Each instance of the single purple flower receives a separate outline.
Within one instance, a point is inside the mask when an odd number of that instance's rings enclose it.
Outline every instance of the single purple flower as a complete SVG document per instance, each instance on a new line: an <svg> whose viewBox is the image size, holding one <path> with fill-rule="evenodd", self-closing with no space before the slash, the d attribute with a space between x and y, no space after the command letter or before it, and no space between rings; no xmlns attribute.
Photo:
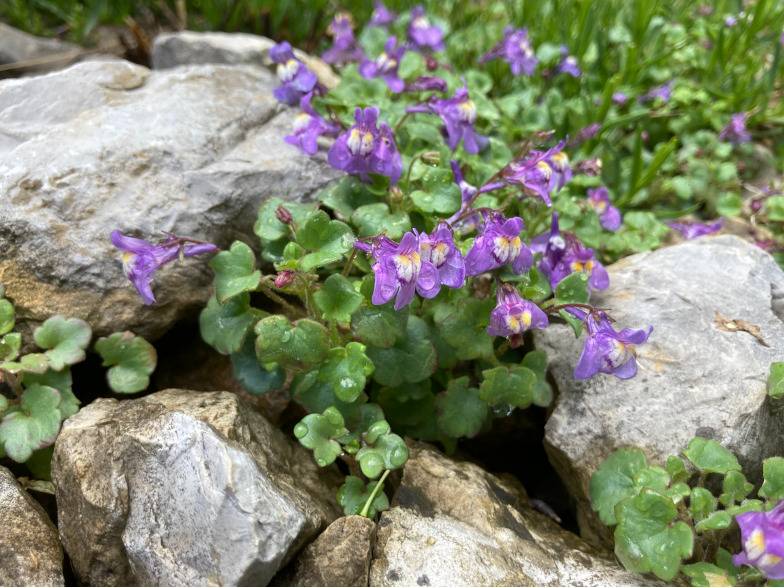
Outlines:
<svg viewBox="0 0 784 587"><path fill-rule="evenodd" d="M693 221L681 223L675 222L667 222L667 225L681 232L683 236L686 240L691 240L703 236L713 234L719 231L723 227L724 218L723 217L711 224L705 224Z"/></svg>
<svg viewBox="0 0 784 587"><path fill-rule="evenodd" d="M627 104L628 100L627 96L621 92L613 93L611 98L614 103L619 106L624 106Z"/></svg>
<svg viewBox="0 0 784 587"><path fill-rule="evenodd" d="M497 307L491 312L490 323L486 332L492 336L509 337L512 349L522 344L522 333L531 328L540 329L546 328L549 323L547 316L536 304L521 297L513 283L500 283L497 290Z"/></svg>
<svg viewBox="0 0 784 587"><path fill-rule="evenodd" d="M563 45L561 47L561 60L559 64L556 68L556 72L566 73L576 78L580 78L581 72L577 59L573 56L569 55L569 51L567 46Z"/></svg>
<svg viewBox="0 0 784 587"><path fill-rule="evenodd" d="M442 40L443 32L438 26L432 26L424 15L425 11L421 4L411 10L411 19L408 30L409 41L412 49L419 51L424 51L429 50L435 52L442 51L445 47Z"/></svg>
<svg viewBox="0 0 784 587"><path fill-rule="evenodd" d="M303 112L296 117L294 123L294 134L285 136L284 138L285 142L297 147L304 153L309 155L313 155L317 152L318 148L317 140L319 136L329 136L334 137L338 135L342 129L340 125L326 120L317 113L309 104L313 93L308 93L300 100L300 105Z"/></svg>
<svg viewBox="0 0 784 587"><path fill-rule="evenodd" d="M671 95L671 91L672 81L668 81L667 83L659 87L653 88L648 92L638 98L638 102L642 103L652 101L658 98L664 101L665 103L670 101Z"/></svg>
<svg viewBox="0 0 784 587"><path fill-rule="evenodd" d="M136 287L146 305L150 305L156 301L151 289L154 271L164 265L178 258L181 250L184 257L188 257L218 250L217 246L207 243L184 244L195 241L179 237L169 236L161 243L154 245L146 241L123 235L116 229L111 235L111 240L114 246L124 252L123 259L123 267L125 275Z"/></svg>
<svg viewBox="0 0 784 587"><path fill-rule="evenodd" d="M465 279L465 262L460 252L454 244L454 238L451 231L447 225L440 223L431 237L424 233L419 234L419 252L421 261L431 263L438 271L440 283L456 290L463 286Z"/></svg>
<svg viewBox="0 0 784 587"><path fill-rule="evenodd" d="M731 143L736 146L742 143L751 141L751 136L747 130L745 123L747 117L747 113L738 113L731 116L731 120L721 131L718 136L718 140L726 141Z"/></svg>
<svg viewBox="0 0 784 587"><path fill-rule="evenodd" d="M538 62L530 42L527 37L527 28L519 29L509 26L504 29L504 38L498 43L487 53L479 59L479 63L497 59L502 59L510 64L512 72L515 76L524 74L530 76L534 74Z"/></svg>
<svg viewBox="0 0 784 587"><path fill-rule="evenodd" d="M622 222L622 218L619 210L611 204L608 191L605 187L599 187L598 189L587 189L588 197L586 202L592 207L599 217L601 225L606 229L612 231L618 230L621 226Z"/></svg>
<svg viewBox="0 0 784 587"><path fill-rule="evenodd" d="M763 571L768 579L775 580L784 579L784 501L780 501L772 510L765 512L747 512L737 515L735 518L740 528L743 552L733 556L733 564L753 566Z"/></svg>
<svg viewBox="0 0 784 587"><path fill-rule="evenodd" d="M402 91L432 91L447 92L447 82L441 78L420 76L412 82L404 87Z"/></svg>
<svg viewBox="0 0 784 587"><path fill-rule="evenodd" d="M735 16L730 16L726 17L724 23L726 27L731 27L735 26L738 22L738 18Z"/></svg>
<svg viewBox="0 0 784 587"><path fill-rule="evenodd" d="M282 85L273 90L273 95L280 101L292 106L299 104L302 97L317 88L317 77L315 73L309 71L305 65L294 56L292 48L287 41L270 48L270 57L277 66L277 76Z"/></svg>
<svg viewBox="0 0 784 587"><path fill-rule="evenodd" d="M575 379L587 379L599 373L612 374L621 379L628 379L637 375L636 351L635 346L646 342L654 327L649 327L647 331L643 330L624 329L619 332L615 331L606 314L600 312L598 316L588 315L581 311L574 308L568 308L569 312L578 317L584 317L588 333L583 352L574 373Z"/></svg>
<svg viewBox="0 0 784 587"><path fill-rule="evenodd" d="M560 191L566 183L572 179L572 171L568 156L564 151L555 151L546 156L544 160L546 161L553 171L555 182L555 187L556 191Z"/></svg>
<svg viewBox="0 0 784 587"><path fill-rule="evenodd" d="M368 23L368 26L387 27L392 24L397 20L397 14L389 10L382 2L376 1L374 4L374 10Z"/></svg>
<svg viewBox="0 0 784 587"><path fill-rule="evenodd" d="M570 148L575 148L584 142L593 139L598 133L601 128L601 123L593 123L577 132L577 136L573 139L569 145Z"/></svg>
<svg viewBox="0 0 784 587"><path fill-rule="evenodd" d="M345 133L339 136L328 152L328 162L334 168L350 173L358 173L363 181L369 182L368 172L389 176L391 185L395 185L399 179L402 172L402 158L396 147L392 130L386 122L381 121L380 128L376 128L379 112L378 107L370 107L363 109L358 107L355 112L355 124Z"/></svg>
<svg viewBox="0 0 784 587"><path fill-rule="evenodd" d="M590 159L577 162L572 166L573 172L591 177L597 176L601 173L602 165L601 158L597 157Z"/></svg>
<svg viewBox="0 0 784 587"><path fill-rule="evenodd" d="M549 206L553 205L548 194L555 188L561 189L567 179L571 177L571 169L568 163L568 158L561 150L565 144L563 140L554 147L544 152L536 151L531 151L524 159L511 162L502 171L502 176L505 182L512 185L519 185L536 194Z"/></svg>
<svg viewBox="0 0 784 587"><path fill-rule="evenodd" d="M519 235L524 226L523 220L517 216L506 220L502 214L491 212L486 216L483 232L476 237L472 246L465 258L466 276L472 276L496 269L508 264L512 263L513 272L518 275L528 271L533 264L533 258L531 250L521 241Z"/></svg>
<svg viewBox="0 0 784 587"><path fill-rule="evenodd" d="M364 57L359 66L359 73L366 79L371 79L377 77L381 78L393 92L398 93L404 90L404 82L398 75L398 70L399 64L407 49L403 46L395 48L397 38L393 36L387 40L383 51L374 62Z"/></svg>
<svg viewBox="0 0 784 587"><path fill-rule="evenodd" d="M346 13L338 13L332 22L329 29L334 38L333 47L322 54L322 60L331 64L342 64L361 61L364 55L354 36L350 15Z"/></svg>

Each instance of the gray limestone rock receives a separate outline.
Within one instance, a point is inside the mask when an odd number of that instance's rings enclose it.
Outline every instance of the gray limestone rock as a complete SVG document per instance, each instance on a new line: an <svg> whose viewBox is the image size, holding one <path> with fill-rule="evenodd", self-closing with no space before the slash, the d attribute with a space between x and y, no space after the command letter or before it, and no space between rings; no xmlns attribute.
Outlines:
<svg viewBox="0 0 784 587"><path fill-rule="evenodd" d="M225 249L237 239L259 246L252 229L260 203L272 195L299 201L310 199L343 173L329 168L324 155L308 157L282 139L291 129L296 110L280 105L271 94L278 81L265 68L248 65L204 65L154 71L123 61L82 63L49 75L0 82L0 194L0 247L5 252L0 263L0 281L16 306L17 319L24 332L56 313L87 319L97 335L128 329L153 339L167 330L175 321L202 308L211 293L213 273L202 257L171 263L157 272L152 288L159 303L148 308L123 273L120 254L108 239L113 230L155 242L163 230L211 242Z"/></svg>
<svg viewBox="0 0 784 587"><path fill-rule="evenodd" d="M167 390L136 400L98 399L66 422L55 445L52 472L58 502L60 536L79 580L96 585L264 585L291 556L341 513L334 496L339 482L331 469L319 470L308 451L289 440L231 393Z"/></svg>
<svg viewBox="0 0 784 587"><path fill-rule="evenodd" d="M535 347L547 350L550 370L560 391L555 407L546 427L545 445L552 463L578 503L578 519L583 537L608 544L612 531L601 524L589 503L589 478L614 450L633 445L642 447L652 464L664 465L668 456L678 455L695 435L715 440L736 454L750 480L761 481L761 460L784 452L781 420L784 410L765 394L770 364L784 356L784 274L766 252L733 236L702 238L652 252L631 256L609 267L610 288L592 295L591 304L612 309L611 315L618 320L616 329L655 327L647 343L637 347L639 374L626 382L604 373L582 382L572 377L586 337L575 340L570 327L554 325L534 334ZM741 319L759 327L766 345L746 331L723 331L716 327L716 313L730 320Z"/></svg>
<svg viewBox="0 0 784 587"><path fill-rule="evenodd" d="M56 529L43 509L21 486L8 469L0 466L0 548L0 585L11 587L55 587L64 585L63 568L63 551Z"/></svg>
<svg viewBox="0 0 784 587"><path fill-rule="evenodd" d="M57 40L43 38L31 35L0 22L0 79L6 77L13 77L24 74L40 73L63 67L75 61L82 53L81 48L75 45Z"/></svg>
<svg viewBox="0 0 784 587"><path fill-rule="evenodd" d="M402 482L396 492L391 508L380 516L369 586L419 587L423 585L531 587L577 585L588 587L665 585L654 578L625 572L608 553L592 547L539 513L522 506L521 497L514 487L469 463L458 463L423 445L411 446L410 457L404 468Z"/></svg>

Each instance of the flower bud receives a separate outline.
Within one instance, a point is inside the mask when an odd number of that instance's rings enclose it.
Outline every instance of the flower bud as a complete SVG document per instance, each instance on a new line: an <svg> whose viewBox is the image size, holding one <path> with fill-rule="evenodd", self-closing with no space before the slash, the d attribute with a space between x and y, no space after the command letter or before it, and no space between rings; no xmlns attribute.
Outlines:
<svg viewBox="0 0 784 587"><path fill-rule="evenodd" d="M276 218L282 223L287 225L291 225L293 220L290 211L281 204L278 207L275 212Z"/></svg>
<svg viewBox="0 0 784 587"><path fill-rule="evenodd" d="M284 269L277 275L274 281L274 286L279 289L284 287L292 283L296 280L296 272L292 270L288 269Z"/></svg>

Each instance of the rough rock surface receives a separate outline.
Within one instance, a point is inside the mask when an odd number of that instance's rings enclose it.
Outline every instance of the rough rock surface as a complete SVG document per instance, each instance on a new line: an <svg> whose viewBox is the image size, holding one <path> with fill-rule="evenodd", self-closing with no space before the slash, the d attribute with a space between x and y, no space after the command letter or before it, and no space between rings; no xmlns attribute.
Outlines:
<svg viewBox="0 0 784 587"><path fill-rule="evenodd" d="M52 471L58 501L60 536L79 580L96 585L266 585L274 574L293 554L341 513L334 498L338 483L332 469L318 470L309 451L290 441L231 393L167 390L136 400L98 399L66 422L55 446Z"/></svg>
<svg viewBox="0 0 784 587"><path fill-rule="evenodd" d="M314 542L307 546L287 568L274 578L271 587L367 587L369 570L377 525L371 520L361 516L344 516L333 522Z"/></svg>
<svg viewBox="0 0 784 587"><path fill-rule="evenodd" d="M154 71L123 61L82 63L49 75L0 82L0 207L0 278L16 308L20 327L29 329L57 312L87 320L99 335L127 328L147 337L158 337L185 314L202 308L212 290L212 270L199 258L173 263L159 271L152 287L159 304L147 308L133 286L123 276L120 253L109 242L113 229L148 240L158 240L163 230L212 242L225 249L237 238L258 245L252 229L260 203L270 195L298 201L312 197L342 173L330 169L322 157L307 157L282 140L291 130L296 110L280 105L271 94L278 81L264 67L208 65Z"/></svg>
<svg viewBox="0 0 784 587"><path fill-rule="evenodd" d="M43 509L21 486L8 469L0 466L0 548L0 586L23 586L54 587L64 585L63 568L63 550L58 537L56 529Z"/></svg>
<svg viewBox="0 0 784 587"><path fill-rule="evenodd" d="M572 374L582 351L584 336L576 341L569 327L554 325L535 334L535 346L547 350L550 369L560 391L554 410L546 426L545 445L552 463L578 503L578 520L584 538L607 543L611 534L589 507L589 477L613 451L633 444L645 450L651 464L664 465L669 455L678 455L695 435L714 440L736 454L750 479L761 482L761 460L784 452L784 437L781 433L782 409L767 397L765 385L771 363L784 357L784 274L768 254L734 236L707 237L651 252L631 256L610 267L610 288L592 295L592 304L611 309L619 328L655 327L647 343L638 347L638 376L626 382L602 373L586 381L576 381ZM759 327L766 345L745 331L721 331L715 324L715 312L728 319L743 319Z"/></svg>
<svg viewBox="0 0 784 587"><path fill-rule="evenodd" d="M38 37L31 35L0 22L0 78L13 77L24 74L40 73L65 66L77 59L82 52L80 47L57 40Z"/></svg>
<svg viewBox="0 0 784 587"><path fill-rule="evenodd" d="M392 507L381 515L370 573L370 587L439 585L480 587L485 586L531 587L573 585L588 587L663 585L659 580L626 572L606 553L592 547L539 513L522 507L516 489L471 463L457 463L423 444L411 446L410 460L405 465L401 484L395 494Z"/></svg>

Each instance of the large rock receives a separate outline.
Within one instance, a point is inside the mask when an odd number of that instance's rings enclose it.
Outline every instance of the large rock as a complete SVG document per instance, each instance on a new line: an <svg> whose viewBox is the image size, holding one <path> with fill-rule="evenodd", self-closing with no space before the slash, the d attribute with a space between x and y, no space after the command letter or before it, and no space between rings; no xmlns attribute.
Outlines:
<svg viewBox="0 0 784 587"><path fill-rule="evenodd" d="M264 67L204 65L154 71L126 62L84 62L47 76L0 81L0 206L0 281L15 304L21 328L31 328L55 313L84 318L101 335L126 328L148 337L158 337L182 316L202 307L212 291L212 272L199 257L160 269L152 287L159 304L146 308L134 287L123 276L120 253L109 242L112 230L155 241L163 230L216 243L225 248L238 238L258 245L252 229L260 203L270 195L298 201L311 198L341 173L328 168L323 157L307 157L283 141L298 111L280 105L271 94L278 81Z"/></svg>
<svg viewBox="0 0 784 587"><path fill-rule="evenodd" d="M331 469L319 470L309 452L286 437L230 393L168 390L135 400L98 399L66 422L55 446L52 471L58 501L60 534L78 579L93 585L264 585L293 554L342 513L334 498L339 482Z"/></svg>
<svg viewBox="0 0 784 587"><path fill-rule="evenodd" d="M43 509L21 486L8 469L0 466L0 558L0 585L11 587L19 586L56 587L64 585L63 568L63 552L56 529Z"/></svg>
<svg viewBox="0 0 784 587"><path fill-rule="evenodd" d="M520 496L514 487L469 463L458 463L423 445L411 446L410 457L404 468L402 482L396 492L391 508L382 514L378 525L377 540L370 572L370 587L441 585L475 587L487 586L530 587L577 585L588 587L665 585L657 579L625 572L608 553L592 547L539 513L522 506Z"/></svg>
<svg viewBox="0 0 784 587"><path fill-rule="evenodd" d="M782 409L765 394L770 364L784 356L784 274L766 252L733 236L703 238L653 252L631 256L610 267L610 288L592 295L591 304L612 309L611 315L618 320L617 328L655 327L647 343L637 348L639 373L627 382L602 373L586 381L576 381L572 375L582 351L584 336L576 342L569 327L555 325L535 334L535 345L547 351L550 369L560 392L553 412L546 426L545 445L552 463L577 501L582 536L591 540L609 542L610 533L589 506L589 478L614 450L632 445L642 447L652 464L664 465L669 455L678 455L695 435L715 440L737 456L750 480L761 481L761 459L784 453L784 437L781 433ZM715 312L728 319L741 319L759 327L766 345L746 331L723 331L716 326Z"/></svg>

